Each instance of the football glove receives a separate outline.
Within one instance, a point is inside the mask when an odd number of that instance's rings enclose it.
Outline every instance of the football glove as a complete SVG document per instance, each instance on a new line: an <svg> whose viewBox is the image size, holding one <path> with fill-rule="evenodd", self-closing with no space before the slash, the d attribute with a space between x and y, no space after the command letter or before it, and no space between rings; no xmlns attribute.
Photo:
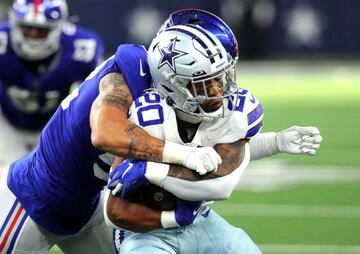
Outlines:
<svg viewBox="0 0 360 254"><path fill-rule="evenodd" d="M276 134L276 140L279 151L292 154L302 154L315 155L320 146L322 141L322 137L318 128L314 127L307 127L293 126Z"/></svg>
<svg viewBox="0 0 360 254"><path fill-rule="evenodd" d="M217 170L218 165L222 163L221 158L217 152L211 147L201 147L199 148L182 145L167 141L165 143L163 154L163 162L173 164L179 164L184 166L190 169L194 170L201 175L205 174L212 171Z"/></svg>
<svg viewBox="0 0 360 254"><path fill-rule="evenodd" d="M113 169L109 175L109 181L107 187L108 189L112 190L112 194L116 196L120 196L123 198L132 190L137 188L147 182L145 175L146 171L146 161L137 161L128 159L124 161Z"/></svg>
<svg viewBox="0 0 360 254"><path fill-rule="evenodd" d="M192 224L201 209L201 202L199 201L189 201L183 200L178 198L176 202L176 207L175 211L163 211L161 214L161 223L164 229L165 228L169 228L173 227L186 226Z"/></svg>

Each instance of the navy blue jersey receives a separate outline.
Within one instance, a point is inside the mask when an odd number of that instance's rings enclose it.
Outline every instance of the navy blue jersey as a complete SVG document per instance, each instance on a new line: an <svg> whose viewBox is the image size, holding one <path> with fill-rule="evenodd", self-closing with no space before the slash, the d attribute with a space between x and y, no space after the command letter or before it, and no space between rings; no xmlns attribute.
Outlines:
<svg viewBox="0 0 360 254"><path fill-rule="evenodd" d="M42 132L37 149L11 165L8 181L9 187L18 198L33 220L52 232L59 234L70 234L78 231L87 221L92 214L98 202L100 192L107 180L107 174L110 168L112 158L102 151L95 148L91 142L91 133L89 116L91 107L99 92L99 82L102 77L111 72L123 73L131 92L133 99L139 96L152 84L147 63L147 54L144 47L136 45L121 45L115 55L111 57L101 65L71 94L63 101L47 124Z"/></svg>
<svg viewBox="0 0 360 254"><path fill-rule="evenodd" d="M55 111L60 102L66 97L72 84L83 81L102 59L104 51L103 42L95 32L70 24L65 25L62 32L59 53L51 58L51 63L47 58L37 63L38 68L37 72L32 68L31 63L28 63L15 54L10 42L10 32L8 23L0 24L0 105L5 116L16 127L29 130L37 130L42 129ZM41 70L46 64L48 69Z"/></svg>

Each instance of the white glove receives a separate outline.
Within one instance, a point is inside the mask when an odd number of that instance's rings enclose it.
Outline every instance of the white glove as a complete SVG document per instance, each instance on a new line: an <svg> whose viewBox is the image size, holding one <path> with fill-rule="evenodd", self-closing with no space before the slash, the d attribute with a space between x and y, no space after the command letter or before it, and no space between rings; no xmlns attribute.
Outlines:
<svg viewBox="0 0 360 254"><path fill-rule="evenodd" d="M213 148L209 147L203 147L197 148L178 144L172 142L166 141L164 146L163 157L162 161L165 163L178 164L182 165L190 169L194 170L201 175L212 171L217 170L218 165L222 162L221 158L218 154Z"/></svg>
<svg viewBox="0 0 360 254"><path fill-rule="evenodd" d="M322 139L319 129L315 127L305 127L293 126L276 134L276 140L279 151L292 154L302 154L315 155L320 146Z"/></svg>
<svg viewBox="0 0 360 254"><path fill-rule="evenodd" d="M211 147L204 147L196 148L194 147L187 157L184 162L185 167L193 169L201 175L202 175L208 172L215 171L217 170L219 164L221 164L222 160L219 154Z"/></svg>

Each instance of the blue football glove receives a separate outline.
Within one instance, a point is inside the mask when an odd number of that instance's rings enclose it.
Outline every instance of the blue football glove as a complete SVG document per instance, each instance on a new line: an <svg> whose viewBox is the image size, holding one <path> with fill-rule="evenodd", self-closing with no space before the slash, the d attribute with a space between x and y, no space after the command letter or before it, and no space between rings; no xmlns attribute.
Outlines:
<svg viewBox="0 0 360 254"><path fill-rule="evenodd" d="M201 202L199 201L189 201L183 200L178 198L176 202L175 217L176 223L180 226L185 226L189 225L193 223L200 210Z"/></svg>
<svg viewBox="0 0 360 254"><path fill-rule="evenodd" d="M113 169L109 176L110 179L107 188L111 190L113 195L117 195L123 198L131 191L148 182L145 176L146 170L146 161L138 161L129 159L124 161Z"/></svg>

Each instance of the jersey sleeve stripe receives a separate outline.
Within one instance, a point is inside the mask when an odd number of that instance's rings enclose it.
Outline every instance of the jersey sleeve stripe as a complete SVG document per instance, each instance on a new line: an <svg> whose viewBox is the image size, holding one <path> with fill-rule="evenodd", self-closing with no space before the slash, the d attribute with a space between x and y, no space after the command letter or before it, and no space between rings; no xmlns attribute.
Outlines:
<svg viewBox="0 0 360 254"><path fill-rule="evenodd" d="M262 121L259 122L259 123L247 131L245 138L246 136L246 138L250 138L255 135L259 132L262 126Z"/></svg>
<svg viewBox="0 0 360 254"><path fill-rule="evenodd" d="M263 110L261 104L259 103L257 107L251 112L247 115L248 123L248 125L250 125L256 121L256 120L260 118L263 113Z"/></svg>

